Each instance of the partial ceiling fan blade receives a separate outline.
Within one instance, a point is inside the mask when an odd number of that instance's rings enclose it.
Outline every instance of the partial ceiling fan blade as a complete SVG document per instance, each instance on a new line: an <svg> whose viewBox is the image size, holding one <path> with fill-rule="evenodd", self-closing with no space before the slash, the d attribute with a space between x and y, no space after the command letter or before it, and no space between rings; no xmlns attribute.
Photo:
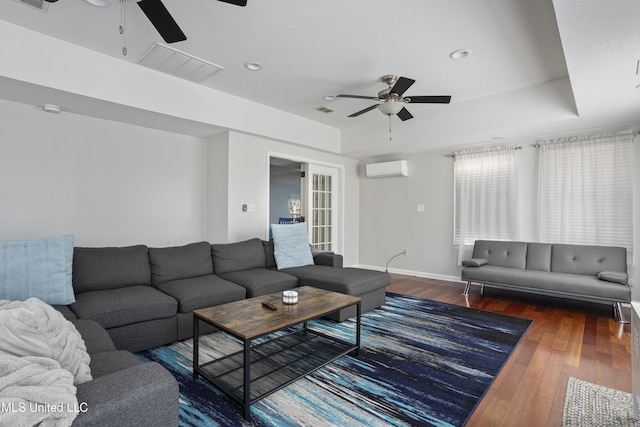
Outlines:
<svg viewBox="0 0 640 427"><path fill-rule="evenodd" d="M242 6L243 7L247 5L247 0L219 0L219 1L231 4L238 6Z"/></svg>
<svg viewBox="0 0 640 427"><path fill-rule="evenodd" d="M172 43L186 40L186 37L176 22L163 4L161 0L142 0L137 3L152 24L167 43Z"/></svg>
<svg viewBox="0 0 640 427"><path fill-rule="evenodd" d="M403 107L397 114L398 117L403 121L413 118L413 116L407 109Z"/></svg>
<svg viewBox="0 0 640 427"><path fill-rule="evenodd" d="M376 108L378 105L379 104L375 104L371 106L359 111L348 116L349 117L356 117L362 114L372 110Z"/></svg>
<svg viewBox="0 0 640 427"><path fill-rule="evenodd" d="M348 98L363 99L377 100L379 99L378 97L364 96L357 95L339 94L340 95L336 95L336 97L344 98Z"/></svg>
<svg viewBox="0 0 640 427"><path fill-rule="evenodd" d="M409 99L410 99L409 103L441 103L446 104L450 103L451 96L410 96Z"/></svg>
<svg viewBox="0 0 640 427"><path fill-rule="evenodd" d="M390 93L394 93L400 96L402 96L406 90L408 90L415 82L415 80L404 77L399 77L397 81L393 87L390 91Z"/></svg>

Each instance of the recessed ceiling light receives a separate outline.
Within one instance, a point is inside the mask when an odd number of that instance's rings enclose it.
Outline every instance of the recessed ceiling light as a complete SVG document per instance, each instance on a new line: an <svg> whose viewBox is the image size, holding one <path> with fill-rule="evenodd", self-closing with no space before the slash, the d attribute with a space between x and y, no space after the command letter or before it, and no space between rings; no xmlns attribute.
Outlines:
<svg viewBox="0 0 640 427"><path fill-rule="evenodd" d="M259 71L263 69L263 65L261 63L257 62L246 62L244 65L244 66L247 70L254 71Z"/></svg>
<svg viewBox="0 0 640 427"><path fill-rule="evenodd" d="M451 52L449 56L452 60L459 60L465 58L471 54L471 50L469 49L458 49L458 50Z"/></svg>
<svg viewBox="0 0 640 427"><path fill-rule="evenodd" d="M83 0L87 3L94 6L99 7L108 7L110 4L110 0Z"/></svg>
<svg viewBox="0 0 640 427"><path fill-rule="evenodd" d="M326 95L328 96L323 96L323 99L327 101L332 101L336 99L336 97L332 95Z"/></svg>
<svg viewBox="0 0 640 427"><path fill-rule="evenodd" d="M56 114L61 112L61 110L60 106L53 104L44 104L43 106L43 110L47 112Z"/></svg>

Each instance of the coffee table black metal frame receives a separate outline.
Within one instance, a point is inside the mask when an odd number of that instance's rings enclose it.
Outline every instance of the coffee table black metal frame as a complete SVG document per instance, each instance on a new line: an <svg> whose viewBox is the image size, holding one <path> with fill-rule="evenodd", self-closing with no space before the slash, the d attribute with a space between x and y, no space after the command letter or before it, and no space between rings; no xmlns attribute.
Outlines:
<svg viewBox="0 0 640 427"><path fill-rule="evenodd" d="M302 320L295 324L246 339L227 329L223 330L242 342L242 350L199 365L199 326L200 320L217 327L206 319L193 315L193 376L194 380L201 376L223 391L244 407L244 419L250 419L250 405L260 400L303 377L345 355L353 352L358 357L361 344L361 300L349 305L356 305L356 332L355 343L342 340L309 327L309 321L325 316L339 310L332 310L315 317Z"/></svg>

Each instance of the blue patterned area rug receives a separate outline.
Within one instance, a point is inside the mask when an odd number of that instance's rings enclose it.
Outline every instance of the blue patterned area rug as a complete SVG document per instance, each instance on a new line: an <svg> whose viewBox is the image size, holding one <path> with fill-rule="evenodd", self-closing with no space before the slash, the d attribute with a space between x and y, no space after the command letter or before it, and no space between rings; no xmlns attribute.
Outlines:
<svg viewBox="0 0 640 427"><path fill-rule="evenodd" d="M192 339L138 353L140 359L162 363L180 383L180 426L384 426L463 426L531 324L530 320L396 294L387 294L386 305L364 314L362 320L362 349L359 357L345 356L286 387L251 406L251 420L243 420L243 411L237 403L201 378L192 380ZM200 363L242 349L240 344L221 332L215 332L201 337ZM342 323L319 319L312 326L351 341L354 337L355 321L350 319Z"/></svg>

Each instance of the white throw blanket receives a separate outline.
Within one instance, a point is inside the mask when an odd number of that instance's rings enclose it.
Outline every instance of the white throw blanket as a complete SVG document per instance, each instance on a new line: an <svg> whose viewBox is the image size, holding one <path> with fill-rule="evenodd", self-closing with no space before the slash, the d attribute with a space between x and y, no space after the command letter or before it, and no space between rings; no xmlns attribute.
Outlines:
<svg viewBox="0 0 640 427"><path fill-rule="evenodd" d="M4 354L16 356L39 356L53 359L59 362L60 366L70 372L74 378L74 384L78 385L92 379L89 366L90 358L86 350L86 346L80 334L72 323L65 319L63 315L51 306L36 298L31 298L25 301L16 301L0 300L0 354Z"/></svg>
<svg viewBox="0 0 640 427"><path fill-rule="evenodd" d="M78 404L76 396L76 389L73 383L73 376L67 369L62 369L57 361L47 358L30 356L22 357L0 354L0 426L20 427L25 426L57 427L70 426L82 408Z"/></svg>

